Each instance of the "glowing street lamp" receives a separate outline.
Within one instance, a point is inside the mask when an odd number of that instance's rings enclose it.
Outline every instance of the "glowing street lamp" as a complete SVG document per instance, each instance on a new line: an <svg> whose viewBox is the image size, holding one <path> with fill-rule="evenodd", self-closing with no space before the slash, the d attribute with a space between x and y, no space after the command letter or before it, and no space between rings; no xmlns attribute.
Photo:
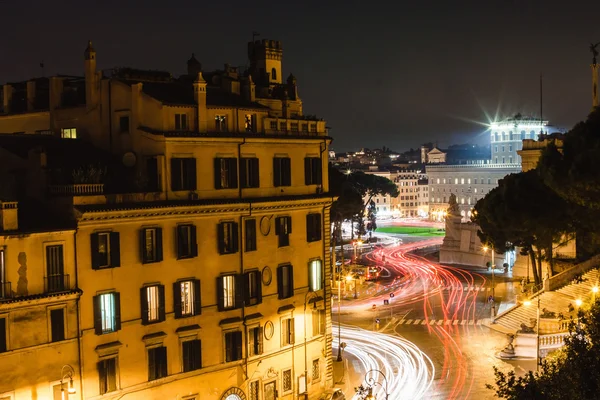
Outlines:
<svg viewBox="0 0 600 400"><path fill-rule="evenodd" d="M592 288L592 292L594 293L598 293L599 289L597 286L595 286Z"/></svg>
<svg viewBox="0 0 600 400"><path fill-rule="evenodd" d="M74 377L74 370L71 366L67 364L61 368L61 378L60 382L61 392L61 400L67 400L69 395L76 394L76 390L74 386L73 375ZM68 386L66 394L63 384L65 383L62 381L68 381Z"/></svg>
<svg viewBox="0 0 600 400"><path fill-rule="evenodd" d="M354 278L352 274L350 274L346 276L346 280L348 283L352 281L354 281L354 299L357 299L357 288L355 276Z"/></svg>
<svg viewBox="0 0 600 400"><path fill-rule="evenodd" d="M576 298L575 303L577 306L578 307L580 307L582 305L582 301L581 299L577 299Z"/></svg>

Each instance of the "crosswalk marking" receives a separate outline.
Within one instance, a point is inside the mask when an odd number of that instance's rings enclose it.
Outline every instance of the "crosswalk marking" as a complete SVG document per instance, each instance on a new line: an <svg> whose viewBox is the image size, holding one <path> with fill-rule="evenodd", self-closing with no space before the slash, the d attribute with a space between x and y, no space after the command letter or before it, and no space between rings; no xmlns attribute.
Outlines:
<svg viewBox="0 0 600 400"><path fill-rule="evenodd" d="M469 319L470 320L450 319L414 319L404 319L397 322L397 325L434 325L438 326L445 325L443 326L470 325L470 326L477 325L482 325L482 321Z"/></svg>

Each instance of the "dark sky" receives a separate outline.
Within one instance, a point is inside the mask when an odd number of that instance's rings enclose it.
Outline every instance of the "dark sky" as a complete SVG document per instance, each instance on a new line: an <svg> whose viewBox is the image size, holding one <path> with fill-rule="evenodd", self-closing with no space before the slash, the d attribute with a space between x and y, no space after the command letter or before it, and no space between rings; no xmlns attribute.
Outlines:
<svg viewBox="0 0 600 400"><path fill-rule="evenodd" d="M206 69L221 68L223 64L242 65L246 64L246 44L255 29L265 38L282 40L284 48L284 77L293 72L297 79L306 114L315 114L328 120L336 151L364 147L387 146L397 150L405 150L428 141L438 141L441 147L456 143L483 141L485 128L472 121L486 122L488 115L510 116L517 112L539 116L539 74L544 75L544 116L558 127L569 128L587 115L591 106L591 64L590 42L600 42L600 1L559 0L399 1L306 0L294 1L231 0L159 1L14 1L0 0L3 38L0 50L0 82L20 80L43 74L38 63L45 61L45 74L83 74L83 49L88 39L94 41L99 67L103 69L121 66L167 70L177 75L185 72L185 62L193 51Z"/></svg>

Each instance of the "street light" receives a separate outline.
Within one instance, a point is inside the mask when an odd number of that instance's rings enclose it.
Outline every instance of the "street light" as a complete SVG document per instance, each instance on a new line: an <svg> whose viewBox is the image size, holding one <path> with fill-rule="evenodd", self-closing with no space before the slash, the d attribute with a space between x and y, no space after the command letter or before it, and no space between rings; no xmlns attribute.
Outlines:
<svg viewBox="0 0 600 400"><path fill-rule="evenodd" d="M495 284L494 280L495 276L495 266L494 255L495 251L492 245L490 249L491 251L491 260L492 278L491 282L492 290L492 295L491 316L491 323L494 323L495 313ZM488 247L486 246L485 245L483 249L485 253L487 253Z"/></svg>
<svg viewBox="0 0 600 400"><path fill-rule="evenodd" d="M71 366L67 364L61 368L61 378L60 382L61 392L61 396L62 400L68 400L68 395L72 394L76 394L76 390L75 390L73 378L74 370ZM67 393L66 395L63 384L68 378L68 386Z"/></svg>
<svg viewBox="0 0 600 400"><path fill-rule="evenodd" d="M357 288L355 276L354 278L352 274L350 274L346 276L346 280L348 283L352 281L354 281L354 299L357 299Z"/></svg>
<svg viewBox="0 0 600 400"><path fill-rule="evenodd" d="M372 393L374 386L378 385L383 387L385 391L385 399L387 400L389 395L388 388L388 382L386 376L381 371L374 369L370 369L365 375L365 380L368 386L369 386L368 390L368 394L365 400L375 400L376 398ZM373 376L368 376L372 373L376 373L380 374L383 378L385 386L376 380Z"/></svg>
<svg viewBox="0 0 600 400"><path fill-rule="evenodd" d="M307 291L305 295L304 308L304 357L304 363L305 368L304 372L305 394L304 392L305 399L308 399L308 382L307 373L308 375L307 366L307 333L306 329L307 321L306 316L307 304L311 296L316 300L313 302L315 310L317 307L317 302L318 296L316 292L312 291Z"/></svg>

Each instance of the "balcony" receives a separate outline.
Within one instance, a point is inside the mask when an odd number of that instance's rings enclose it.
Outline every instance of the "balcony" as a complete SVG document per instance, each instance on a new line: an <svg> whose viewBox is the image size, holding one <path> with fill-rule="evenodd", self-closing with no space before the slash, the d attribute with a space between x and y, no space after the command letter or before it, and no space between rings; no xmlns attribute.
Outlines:
<svg viewBox="0 0 600 400"><path fill-rule="evenodd" d="M49 191L51 195L64 196L84 196L99 195L104 193L104 184L71 184L67 185L49 185Z"/></svg>
<svg viewBox="0 0 600 400"><path fill-rule="evenodd" d="M13 296L11 286L11 282L4 282L0 283L0 302L4 300L12 299Z"/></svg>
<svg viewBox="0 0 600 400"><path fill-rule="evenodd" d="M70 290L70 278L68 274L61 275L52 275L44 278L44 293L56 293L65 292Z"/></svg>

